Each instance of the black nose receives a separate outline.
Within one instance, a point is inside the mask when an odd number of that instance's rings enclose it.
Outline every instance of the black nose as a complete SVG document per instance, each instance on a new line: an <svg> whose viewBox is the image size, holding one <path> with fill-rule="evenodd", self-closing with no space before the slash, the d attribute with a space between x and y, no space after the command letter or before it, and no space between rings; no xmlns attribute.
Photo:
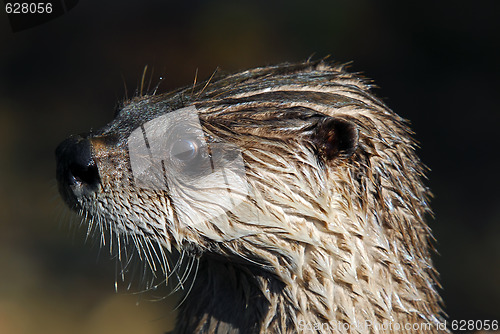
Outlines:
<svg viewBox="0 0 500 334"><path fill-rule="evenodd" d="M96 190L100 181L97 167L92 155L91 145L89 140L79 135L73 136L65 140L57 147L56 152L57 167L56 174L59 190L61 194L70 207L74 208L78 208L78 199L83 195Z"/></svg>

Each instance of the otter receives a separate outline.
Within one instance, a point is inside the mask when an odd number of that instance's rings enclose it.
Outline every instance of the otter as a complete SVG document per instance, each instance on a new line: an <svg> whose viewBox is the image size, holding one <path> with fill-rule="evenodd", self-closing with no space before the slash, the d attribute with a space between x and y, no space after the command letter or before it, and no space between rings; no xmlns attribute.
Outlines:
<svg viewBox="0 0 500 334"><path fill-rule="evenodd" d="M437 276L431 257L433 251L432 236L425 219L432 213L428 203L432 193L424 184L426 169L415 153L416 143L407 121L392 111L371 92L371 83L362 77L348 72L343 65L323 60L264 67L216 77L173 92L141 95L126 101L119 107L114 120L100 130L69 137L56 148L58 187L65 202L94 225L114 236L120 253L121 244L131 243L156 274L169 277L176 268L169 268L165 254L177 249L196 263L195 276L180 306L174 333L329 333L446 332Z"/></svg>

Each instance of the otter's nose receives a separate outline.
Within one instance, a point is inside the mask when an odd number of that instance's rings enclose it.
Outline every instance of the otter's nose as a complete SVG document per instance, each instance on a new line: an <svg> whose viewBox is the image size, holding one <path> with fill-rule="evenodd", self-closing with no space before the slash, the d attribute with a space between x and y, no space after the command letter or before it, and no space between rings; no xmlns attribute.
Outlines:
<svg viewBox="0 0 500 334"><path fill-rule="evenodd" d="M64 140L56 149L56 156L57 164L56 175L60 193L68 204L73 208L77 205L79 197L89 192L95 191L100 181L97 167L92 155L91 145L89 140L81 136L77 135Z"/></svg>

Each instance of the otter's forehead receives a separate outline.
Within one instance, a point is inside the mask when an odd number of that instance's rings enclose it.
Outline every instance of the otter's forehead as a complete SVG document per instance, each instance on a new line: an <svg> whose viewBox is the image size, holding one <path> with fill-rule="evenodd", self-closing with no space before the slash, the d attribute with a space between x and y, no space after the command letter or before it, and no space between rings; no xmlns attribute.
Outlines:
<svg viewBox="0 0 500 334"><path fill-rule="evenodd" d="M385 106L368 92L369 87L363 80L344 71L342 66L333 66L320 62L282 65L254 69L227 76L220 76L194 86L158 95L137 97L124 103L117 113L114 120L100 130L95 132L93 136L107 136L115 138L116 145L124 145L127 138L139 125L170 112L186 107L195 106L203 127L206 121L213 126L221 124L224 128L229 125L244 124L248 126L260 126L259 121L270 120L275 123L274 128L283 119L304 118L314 114L322 113L332 116L335 111L345 107L352 109L379 109L384 110ZM286 111L291 107L303 106L302 113ZM250 113L255 114L251 120L244 118Z"/></svg>

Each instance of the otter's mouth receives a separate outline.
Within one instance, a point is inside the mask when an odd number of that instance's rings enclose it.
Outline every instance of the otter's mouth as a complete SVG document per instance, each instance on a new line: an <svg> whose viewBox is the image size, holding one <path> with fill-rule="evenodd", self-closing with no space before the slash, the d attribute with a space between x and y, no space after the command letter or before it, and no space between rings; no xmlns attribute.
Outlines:
<svg viewBox="0 0 500 334"><path fill-rule="evenodd" d="M57 147L56 152L57 166L56 175L59 191L67 205L74 210L82 210L81 199L94 193L98 188L101 181L99 175L98 168L94 159L91 146L89 139L79 135L75 135L65 140Z"/></svg>
<svg viewBox="0 0 500 334"><path fill-rule="evenodd" d="M205 245L206 240L220 242L254 234L255 227L260 225L260 214L250 199L254 198L247 176L241 148L210 134L202 125L196 108L192 106L164 113L125 131L118 137L105 128L88 134L72 136L61 143L56 149L57 169L56 174L59 191L66 204L84 218L88 225L88 233L95 230L102 240L106 240L109 232L110 247L117 248L117 259L130 251L119 248L132 245L148 263L153 272L157 263L163 264L166 258L161 247L171 253L172 247L191 253L190 245ZM242 222L238 228L234 228L231 219ZM168 277L168 269L164 273Z"/></svg>

